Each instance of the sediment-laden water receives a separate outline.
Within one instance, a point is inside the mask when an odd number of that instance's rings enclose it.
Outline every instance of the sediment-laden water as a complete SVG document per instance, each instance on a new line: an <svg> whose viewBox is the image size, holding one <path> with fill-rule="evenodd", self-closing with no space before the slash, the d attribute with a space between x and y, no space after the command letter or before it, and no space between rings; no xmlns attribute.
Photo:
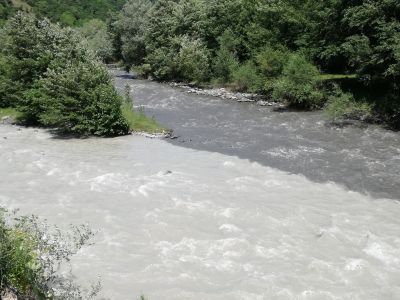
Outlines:
<svg viewBox="0 0 400 300"><path fill-rule="evenodd" d="M369 129L367 134L360 129L343 129L342 151L335 152L339 160L322 162L340 148L335 130L319 145L322 135L316 128L326 129L323 125L315 125L311 131L305 125L297 153L286 150L296 132L300 132L305 117L288 113L290 117L286 125L267 120L281 117L267 115L265 119L271 126L257 129L271 139L271 145L264 145L267 161L262 164L215 152L208 152L175 145L162 140L154 140L133 136L110 139L56 139L45 131L0 125L0 204L9 208L21 208L21 214L34 213L58 225L88 223L97 233L94 245L83 249L73 261L73 270L79 282L88 282L102 276L103 289L99 298L114 299L137 299L142 291L151 300L186 300L303 299L394 300L400 298L400 202L392 199L380 199L359 193L332 182L315 183L310 175L291 174L265 165L275 161L296 168L304 162L304 170L327 164L320 172L325 180L350 173L355 179L340 179L339 183L355 183L374 178L388 181L365 190L396 197L398 163L389 153L396 153L396 134L387 132L387 137L374 137L378 129ZM185 123L176 132L185 138L197 125L210 134L211 147L225 149L229 135L216 140L218 132L223 132L219 117L200 124L196 116L191 123L177 111L177 123ZM239 138L231 142L233 152L259 148L256 138L251 139L252 130L247 131L250 146L240 145L240 134L229 128L231 123L226 123L226 128ZM172 112L164 120L170 120L174 111L172 98L168 101L160 99L160 110ZM232 122L240 109L251 112L254 108L233 103L230 118ZM215 99L205 106L209 111L222 114L219 101ZM139 94L151 90L155 83L138 83L136 89ZM288 144L279 145L280 138L274 132L287 132ZM200 134L192 137L193 145L207 145ZM155 106L158 91L154 91L153 99L146 109ZM368 166L373 152L376 165ZM317 119L316 114L309 114L311 120ZM195 103L206 100L195 97ZM340 161L338 157L346 157L347 161ZM332 169L340 173L331 176ZM256 121L248 121L247 128ZM357 138L353 131L362 135ZM171 97L180 93L176 90Z"/></svg>
<svg viewBox="0 0 400 300"><path fill-rule="evenodd" d="M351 190L378 197L400 199L400 133L386 130L378 126L359 127L351 126L340 128L331 126L322 112L304 112L288 111L274 112L272 107L261 107L252 103L239 103L235 101L190 94L186 90L144 80L133 80L130 75L120 71L114 71L116 85L122 92L126 85L130 85L136 106L142 106L149 115L153 115L163 124L173 130L178 138L169 142L179 146L231 155L257 162L265 166L273 167L286 172L303 175L315 182L335 182Z"/></svg>

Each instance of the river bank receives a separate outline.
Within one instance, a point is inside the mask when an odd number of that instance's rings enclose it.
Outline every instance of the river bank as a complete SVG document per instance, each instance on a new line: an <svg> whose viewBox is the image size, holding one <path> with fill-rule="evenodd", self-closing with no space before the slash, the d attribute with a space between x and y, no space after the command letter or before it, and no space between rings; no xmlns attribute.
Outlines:
<svg viewBox="0 0 400 300"><path fill-rule="evenodd" d="M136 112L131 114L132 118L132 129L129 133L133 135L143 136L149 138L156 138L160 139L172 137L172 131L164 128L159 125L153 120L148 118L141 113ZM16 110L12 108L5 109L0 109L0 125L23 125L18 119L21 114ZM139 119L142 124L139 126L135 126L135 123L139 123Z"/></svg>
<svg viewBox="0 0 400 300"><path fill-rule="evenodd" d="M254 93L249 93L235 92L228 89L222 87L204 88L188 85L183 83L175 82L170 82L166 84L168 84L172 87L180 88L186 90L188 94L192 94L208 96L217 97L224 99L231 100L239 102L247 102L254 103L261 106L270 106L276 108L284 108L285 106L284 104L268 99L263 95Z"/></svg>

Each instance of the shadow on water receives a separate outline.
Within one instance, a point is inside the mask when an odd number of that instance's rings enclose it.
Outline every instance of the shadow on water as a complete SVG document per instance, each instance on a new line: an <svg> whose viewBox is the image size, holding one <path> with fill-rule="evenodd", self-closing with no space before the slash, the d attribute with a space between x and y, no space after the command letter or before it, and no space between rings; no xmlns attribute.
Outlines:
<svg viewBox="0 0 400 300"><path fill-rule="evenodd" d="M351 190L383 198L400 199L400 134L377 126L367 126L363 124L333 124L320 112L308 112L289 109L276 112L270 107L262 107L249 103L243 103L217 98L188 94L181 89L173 88L165 84L142 80L133 80L122 72L114 71L116 87L122 92L126 84L133 86L136 105L142 106L147 114L153 116L163 125L173 130L175 139L166 140L176 145L194 149L220 153L245 159L294 174L300 174L315 182L335 182Z"/></svg>
<svg viewBox="0 0 400 300"><path fill-rule="evenodd" d="M131 74L121 74L114 76L121 79L136 79L136 76L135 76Z"/></svg>

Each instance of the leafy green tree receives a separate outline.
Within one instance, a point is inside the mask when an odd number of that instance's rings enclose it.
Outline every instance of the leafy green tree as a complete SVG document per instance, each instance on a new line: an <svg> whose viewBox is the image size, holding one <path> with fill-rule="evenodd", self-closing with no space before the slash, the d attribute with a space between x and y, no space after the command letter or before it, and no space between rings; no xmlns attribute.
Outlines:
<svg viewBox="0 0 400 300"><path fill-rule="evenodd" d="M125 4L116 21L112 22L112 31L114 35L119 41L113 43L120 44L121 56L128 70L133 65L138 66L144 63L144 60L146 56L146 47L145 38L150 10L153 4L150 0L130 0Z"/></svg>
<svg viewBox="0 0 400 300"><path fill-rule="evenodd" d="M12 81L10 76L11 72L11 70L9 64L9 59L4 56L0 54L0 108L10 107L11 106L15 106L16 102L15 97L15 85Z"/></svg>
<svg viewBox="0 0 400 300"><path fill-rule="evenodd" d="M112 86L110 80L107 70L101 65L97 63L77 62L66 66L49 71L44 78L40 80L35 84L34 88L24 93L24 113L33 113L40 123L46 126L58 128L57 129L62 132L80 135L115 136L126 134L129 130L127 122L122 115L121 108L122 102L121 98Z"/></svg>
<svg viewBox="0 0 400 300"><path fill-rule="evenodd" d="M121 112L121 100L112 85L110 76L106 68L81 40L74 30L67 28L61 28L58 24L53 24L46 19L42 20L27 14L19 13L8 22L5 31L5 42L1 52L5 58L10 68L9 78L18 89L15 94L17 105L28 121L56 128L62 132L83 135L117 135L126 134L129 130L128 125Z"/></svg>
<svg viewBox="0 0 400 300"><path fill-rule="evenodd" d="M273 98L285 101L292 105L308 108L315 108L321 106L324 96L323 92L319 89L317 77L319 73L316 67L311 64L305 57L303 54L296 53L291 55L283 70L282 76L275 82L272 94Z"/></svg>
<svg viewBox="0 0 400 300"><path fill-rule="evenodd" d="M255 65L251 60L239 66L236 70L234 70L232 77L233 84L235 89L239 91L245 91L256 92L260 90L262 85L262 80L259 74Z"/></svg>
<svg viewBox="0 0 400 300"><path fill-rule="evenodd" d="M32 8L33 12L40 16L47 17L53 21L60 22L65 25L72 26L81 25L91 19L97 19L106 20L110 13L119 10L125 2L125 0L66 0L62 1L56 0L42 0L38 1L34 0L25 0Z"/></svg>
<svg viewBox="0 0 400 300"><path fill-rule="evenodd" d="M209 77L209 52L203 43L199 40L193 40L187 36L183 36L179 38L180 49L178 54L176 63L178 67L178 72L180 73L180 77L184 80L201 83L207 81Z"/></svg>
<svg viewBox="0 0 400 300"><path fill-rule="evenodd" d="M237 57L237 50L239 42L238 41L231 30L226 30L221 36L218 40L219 42L219 48L217 51L213 61L213 72L218 81L225 84L232 80L232 76L234 72L239 66L239 61Z"/></svg>
<svg viewBox="0 0 400 300"><path fill-rule="evenodd" d="M72 12L68 11L66 11L62 13L59 18L60 22L68 26L74 26L76 24L77 20L75 16Z"/></svg>
<svg viewBox="0 0 400 300"><path fill-rule="evenodd" d="M343 22L353 34L347 38L349 43L353 45L359 43L365 49L355 48L359 51L354 51L352 47L345 47L345 53L350 59L357 62L358 71L363 75L368 75L373 78L388 78L392 79L399 78L400 74L400 61L399 57L400 41L400 5L398 1L394 0L383 1L369 0L352 6L346 9Z"/></svg>
<svg viewBox="0 0 400 300"><path fill-rule="evenodd" d="M270 95L273 89L275 82L282 74L284 67L288 60L290 55L288 50L283 47L278 47L274 48L267 46L260 51L255 57L256 66L262 82L264 92Z"/></svg>
<svg viewBox="0 0 400 300"><path fill-rule="evenodd" d="M243 8L243 0L209 0L205 2L206 18L203 22L205 23L204 35L203 39L207 42L209 48L217 50L221 44L220 38L221 40L228 30L231 36L235 41L235 54L238 58L242 58L242 51L236 51L239 49L243 49L243 32L245 28L245 23L242 22L241 15Z"/></svg>
<svg viewBox="0 0 400 300"><path fill-rule="evenodd" d="M105 22L98 19L94 19L87 22L79 29L79 33L87 40L88 46L92 51L96 53L101 60L105 62L109 62L113 59L114 51L112 41L110 34L107 29L107 25Z"/></svg>

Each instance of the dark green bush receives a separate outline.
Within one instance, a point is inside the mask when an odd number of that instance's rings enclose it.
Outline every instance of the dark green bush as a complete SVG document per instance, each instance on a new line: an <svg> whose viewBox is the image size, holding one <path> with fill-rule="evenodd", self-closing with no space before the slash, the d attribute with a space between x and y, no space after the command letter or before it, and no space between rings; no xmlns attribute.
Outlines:
<svg viewBox="0 0 400 300"><path fill-rule="evenodd" d="M319 73L316 67L313 65L301 54L296 54L291 55L287 63L283 69L282 76L274 83L272 97L278 100L284 101L291 105L307 108L316 108L321 106L325 98L323 93L319 86L319 82L317 78Z"/></svg>
<svg viewBox="0 0 400 300"><path fill-rule="evenodd" d="M256 61L257 67L261 75L266 78L276 78L281 75L289 57L289 53L286 49L282 48L275 49L271 47L266 47L256 55Z"/></svg>
<svg viewBox="0 0 400 300"><path fill-rule="evenodd" d="M176 80L194 82L200 83L208 80L209 72L209 53L207 49L200 40L192 39L187 36L179 36L170 40L170 45L167 47L163 47L156 49L147 56L146 61L152 70L151 72L158 80Z"/></svg>
<svg viewBox="0 0 400 300"><path fill-rule="evenodd" d="M180 46L180 50L177 59L176 64L178 68L179 75L182 79L187 81L200 83L208 80L209 72L208 74L209 66L209 52L203 43L199 40L193 40L186 36L181 37L179 42Z"/></svg>
<svg viewBox="0 0 400 300"><path fill-rule="evenodd" d="M262 81L262 88L264 93L268 95L272 93L276 80L282 75L283 69L289 57L289 52L282 47L275 49L271 47L264 47L256 56L255 62Z"/></svg>
<svg viewBox="0 0 400 300"><path fill-rule="evenodd" d="M59 68L55 70L49 71L43 79L39 80L35 86L24 94L24 104L21 108L24 113L31 118L46 126L54 127L64 133L69 133L83 135L113 136L126 134L129 130L128 125L122 115L121 109L122 101L112 85L107 71L103 66L97 63L76 63L64 68Z"/></svg>
<svg viewBox="0 0 400 300"><path fill-rule="evenodd" d="M134 67L130 70L132 71L140 78L149 78L152 72L151 65L149 64L142 64L142 65Z"/></svg>
<svg viewBox="0 0 400 300"><path fill-rule="evenodd" d="M213 62L213 73L218 82L225 84L231 81L233 72L238 68L239 64L239 63L237 59L232 52L231 52L226 49L222 48L218 50Z"/></svg>
<svg viewBox="0 0 400 300"><path fill-rule="evenodd" d="M224 84L228 83L232 80L232 76L235 70L239 67L239 63L238 59L236 55L236 48L238 43L235 39L231 31L227 30L218 40L219 44L219 48L216 53L215 57L213 59L212 64L213 74L217 81Z"/></svg>
<svg viewBox="0 0 400 300"><path fill-rule="evenodd" d="M10 76L11 70L9 63L9 59L4 56L0 54L0 108L8 107L16 105L16 101L15 97L16 91L17 90L16 83L12 81Z"/></svg>
<svg viewBox="0 0 400 300"><path fill-rule="evenodd" d="M349 93L345 93L340 90L340 88L336 87L332 94L328 98L327 105L326 103L325 111L329 117L335 120L340 119L347 119L364 120L368 119L372 117L372 105L364 101L356 101L353 95Z"/></svg>
<svg viewBox="0 0 400 300"><path fill-rule="evenodd" d="M39 288L35 285L35 273L39 270L36 262L37 256L34 251L38 243L28 234L18 229L7 226L7 225L1 211L0 216L0 291L8 285L13 287L23 294L28 295Z"/></svg>
<svg viewBox="0 0 400 300"><path fill-rule="evenodd" d="M57 128L60 132L84 135L120 135L128 133L128 125L122 116L121 107L121 100L114 88L106 68L81 40L74 30L63 28L46 20L41 20L23 13L19 13L7 23L5 30L5 42L1 50L9 68L7 77L0 86L0 93L1 99L7 99L10 95L8 80L13 83L15 101L18 108L24 114L24 118L29 122Z"/></svg>
<svg viewBox="0 0 400 300"><path fill-rule="evenodd" d="M146 58L146 63L151 66L151 72L154 77L159 80L167 80L178 79L178 67L176 61L177 50L167 47L163 47L155 50L149 54Z"/></svg>
<svg viewBox="0 0 400 300"><path fill-rule="evenodd" d="M262 80L258 73L256 66L250 60L234 70L232 75L233 89L240 91L246 91L255 92L260 90L262 85Z"/></svg>
<svg viewBox="0 0 400 300"><path fill-rule="evenodd" d="M375 110L382 119L382 121L386 122L389 126L396 129L400 129L400 89L394 89L386 92L380 99L375 106Z"/></svg>

